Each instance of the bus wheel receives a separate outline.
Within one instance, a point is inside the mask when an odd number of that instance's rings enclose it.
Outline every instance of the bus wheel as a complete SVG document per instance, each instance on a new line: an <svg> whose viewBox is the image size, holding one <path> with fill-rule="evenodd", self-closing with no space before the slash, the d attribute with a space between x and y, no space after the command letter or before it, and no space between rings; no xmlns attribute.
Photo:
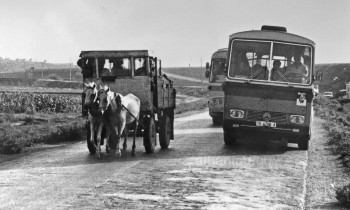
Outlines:
<svg viewBox="0 0 350 210"><path fill-rule="evenodd" d="M217 116L213 116L215 117L212 117L213 124L216 125L222 125L223 117Z"/></svg>
<svg viewBox="0 0 350 210"><path fill-rule="evenodd" d="M224 131L224 139L225 145L230 146L234 145L236 141L236 137L234 132L230 131Z"/></svg>
<svg viewBox="0 0 350 210"><path fill-rule="evenodd" d="M298 142L298 148L302 150L308 150L309 146L309 140L302 140Z"/></svg>

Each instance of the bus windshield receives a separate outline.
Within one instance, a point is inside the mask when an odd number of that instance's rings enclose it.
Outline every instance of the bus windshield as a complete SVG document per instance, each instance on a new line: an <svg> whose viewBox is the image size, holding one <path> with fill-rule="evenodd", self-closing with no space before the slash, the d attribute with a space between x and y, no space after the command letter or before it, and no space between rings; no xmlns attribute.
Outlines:
<svg viewBox="0 0 350 210"><path fill-rule="evenodd" d="M312 69L311 62L312 64L312 48L307 45L299 45L288 43L265 41L257 41L233 40L230 56L230 58L228 74L230 79L241 79L256 80L274 82L279 82L303 84L311 84L311 75L310 73Z"/></svg>
<svg viewBox="0 0 350 210"><path fill-rule="evenodd" d="M209 81L210 83L217 82L224 82L225 78L225 67L226 59L224 58L215 58L217 59L212 59L212 62L210 70L210 74Z"/></svg>

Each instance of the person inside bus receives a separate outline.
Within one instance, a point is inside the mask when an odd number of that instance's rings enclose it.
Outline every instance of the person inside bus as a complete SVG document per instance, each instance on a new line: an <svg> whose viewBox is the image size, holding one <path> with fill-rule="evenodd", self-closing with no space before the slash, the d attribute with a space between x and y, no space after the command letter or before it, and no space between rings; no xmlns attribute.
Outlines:
<svg viewBox="0 0 350 210"><path fill-rule="evenodd" d="M266 66L262 66L261 64L261 60L262 59L258 58L252 68L252 72L253 72L251 76L252 79L264 80L268 80L268 74L269 74L268 70Z"/></svg>
<svg viewBox="0 0 350 210"><path fill-rule="evenodd" d="M274 81L284 81L282 71L283 73L284 69L279 67L281 67L281 62L278 60L274 60L273 64L273 68L271 70L271 79Z"/></svg>
<svg viewBox="0 0 350 210"><path fill-rule="evenodd" d="M211 82L223 82L225 79L225 61L223 60L221 61L217 61L213 62L212 70L211 72L211 76L210 78Z"/></svg>
<svg viewBox="0 0 350 210"><path fill-rule="evenodd" d="M303 84L305 79L308 75L308 67L301 62L302 53L298 52L296 52L293 57L295 62L288 66L284 75L289 81L294 82L299 82L297 83L303 82Z"/></svg>
<svg viewBox="0 0 350 210"><path fill-rule="evenodd" d="M239 57L239 61L236 69L236 73L235 75L239 77L243 77L245 78L249 76L251 72L251 68L245 52L242 52Z"/></svg>

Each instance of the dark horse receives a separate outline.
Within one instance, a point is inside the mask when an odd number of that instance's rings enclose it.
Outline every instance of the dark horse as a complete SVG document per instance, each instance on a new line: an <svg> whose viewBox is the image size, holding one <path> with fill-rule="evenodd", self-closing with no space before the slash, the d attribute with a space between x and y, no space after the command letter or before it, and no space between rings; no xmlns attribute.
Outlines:
<svg viewBox="0 0 350 210"><path fill-rule="evenodd" d="M107 122L111 125L107 125L107 142L109 139L109 135L110 129L112 126L115 131L117 136L116 143L116 157L119 157L121 154L119 145L121 136L124 130L125 139L123 145L123 150L126 150L127 144L128 129L133 129L134 133L133 143L131 155L134 156L135 154L135 147L136 149L135 141L139 118L140 112L140 101L135 95L131 94L127 94L126 96L110 91L108 85L103 88L98 92L99 104L99 108L106 117L107 118L106 122Z"/></svg>
<svg viewBox="0 0 350 210"><path fill-rule="evenodd" d="M102 113L98 108L97 95L97 88L95 82L91 82L87 84L85 83L86 88L85 89L83 93L83 97L85 98L84 102L83 107L88 110L88 116L90 123L90 142L88 142L88 146L91 153L95 153L96 157L100 158L100 154L101 150L100 147L101 143L101 139L103 135L104 127L106 124L106 120ZM109 152L109 143L106 139L106 151ZM95 142L95 135L96 137L96 145Z"/></svg>

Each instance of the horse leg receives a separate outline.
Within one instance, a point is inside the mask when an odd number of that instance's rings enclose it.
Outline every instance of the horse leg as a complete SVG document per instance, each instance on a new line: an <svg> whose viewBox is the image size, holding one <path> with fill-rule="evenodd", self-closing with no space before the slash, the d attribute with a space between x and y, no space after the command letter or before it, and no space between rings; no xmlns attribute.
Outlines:
<svg viewBox="0 0 350 210"><path fill-rule="evenodd" d="M116 133L117 138L116 141L116 153L115 155L118 159L121 155L120 147L119 145L120 141L120 137L121 135L119 126L115 126L114 128Z"/></svg>
<svg viewBox="0 0 350 210"><path fill-rule="evenodd" d="M106 139L105 137L106 145L106 153L110 153L109 141L110 137L110 125L108 124L106 124Z"/></svg>
<svg viewBox="0 0 350 210"><path fill-rule="evenodd" d="M100 158L101 154L100 156L101 150L100 146L101 142L101 135L103 127L103 125L101 122L98 128L97 139L96 152L95 156L96 158Z"/></svg>
<svg viewBox="0 0 350 210"><path fill-rule="evenodd" d="M90 122L90 143L96 147L95 142L95 123L92 119Z"/></svg>
<svg viewBox="0 0 350 210"><path fill-rule="evenodd" d="M127 139L128 133L127 129L124 129L123 133L124 131L124 137L123 150L126 151L127 147Z"/></svg>
<svg viewBox="0 0 350 210"><path fill-rule="evenodd" d="M133 142L131 155L134 156L135 156L135 152L136 146L135 142L137 130L138 124L137 120L136 119L134 123L135 127L134 125L134 130L133 135L134 133L133 138Z"/></svg>

